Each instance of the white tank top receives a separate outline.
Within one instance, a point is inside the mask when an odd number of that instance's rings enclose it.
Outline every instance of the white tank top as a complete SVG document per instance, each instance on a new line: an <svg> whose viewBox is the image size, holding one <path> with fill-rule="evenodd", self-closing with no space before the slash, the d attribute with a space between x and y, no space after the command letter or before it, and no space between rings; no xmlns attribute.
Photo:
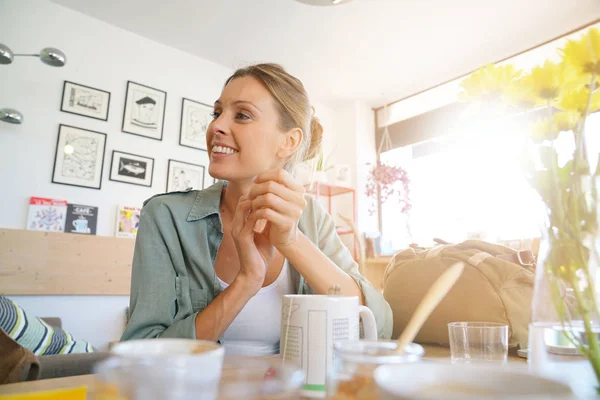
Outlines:
<svg viewBox="0 0 600 400"><path fill-rule="evenodd" d="M243 356L260 356L278 354L279 350L281 323L282 296L286 294L295 294L287 260L285 260L281 272L274 282L267 286L260 289L258 293L249 300L224 333L222 343L227 354ZM229 285L216 276L224 290Z"/></svg>

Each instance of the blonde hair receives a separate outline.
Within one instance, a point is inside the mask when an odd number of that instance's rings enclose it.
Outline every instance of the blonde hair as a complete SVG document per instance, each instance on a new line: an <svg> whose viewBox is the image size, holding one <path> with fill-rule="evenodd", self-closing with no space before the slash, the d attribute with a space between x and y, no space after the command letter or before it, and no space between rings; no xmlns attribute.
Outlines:
<svg viewBox="0 0 600 400"><path fill-rule="evenodd" d="M300 162L312 159L318 155L320 151L323 133L323 129L318 119L314 115L314 109L310 104L307 93L301 81L287 72L281 65L270 63L264 63L238 69L227 79L225 86L235 79L245 77L254 77L264 84L276 101L278 107L279 121L279 128L285 132L295 128L301 129L303 133L302 141L294 156L286 162L285 168L290 172Z"/></svg>

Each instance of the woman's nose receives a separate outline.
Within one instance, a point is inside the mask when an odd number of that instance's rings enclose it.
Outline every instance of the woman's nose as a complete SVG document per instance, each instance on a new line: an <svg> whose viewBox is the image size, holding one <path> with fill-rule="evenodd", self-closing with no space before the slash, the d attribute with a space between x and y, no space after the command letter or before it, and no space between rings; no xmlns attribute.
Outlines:
<svg viewBox="0 0 600 400"><path fill-rule="evenodd" d="M217 118L213 120L210 126L210 130L211 129L213 134L220 135L226 135L229 131L228 125L226 119L223 114L222 114L217 117Z"/></svg>

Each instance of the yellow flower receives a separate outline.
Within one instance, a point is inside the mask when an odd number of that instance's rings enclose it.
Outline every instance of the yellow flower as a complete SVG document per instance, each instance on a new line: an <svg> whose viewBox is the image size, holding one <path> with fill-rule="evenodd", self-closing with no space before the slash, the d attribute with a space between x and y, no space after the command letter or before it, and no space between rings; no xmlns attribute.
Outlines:
<svg viewBox="0 0 600 400"><path fill-rule="evenodd" d="M511 85L520 75L520 71L516 70L512 65L497 66L492 64L489 64L475 71L461 82L461 86L463 90L459 96L464 100L490 100L499 98L508 91Z"/></svg>
<svg viewBox="0 0 600 400"><path fill-rule="evenodd" d="M562 55L565 62L575 67L581 72L585 74L593 74L600 75L600 30L597 28L591 28L578 40L569 40L562 51Z"/></svg>
<svg viewBox="0 0 600 400"><path fill-rule="evenodd" d="M544 103L533 91L530 85L525 84L523 78L521 78L511 84L504 95L506 101L511 104L518 107L525 108L534 108L543 105Z"/></svg>
<svg viewBox="0 0 600 400"><path fill-rule="evenodd" d="M534 142L539 143L545 140L553 140L557 138L559 131L555 123L550 124L548 118L539 118L531 127L530 136Z"/></svg>
<svg viewBox="0 0 600 400"><path fill-rule="evenodd" d="M559 95L562 90L575 81L577 77L574 69L565 63L557 64L547 60L542 66L534 67L529 74L523 78L523 84L529 87L534 94L540 98L547 101L555 99Z"/></svg>
<svg viewBox="0 0 600 400"><path fill-rule="evenodd" d="M589 97L589 91L587 87L579 87L581 88L572 89L564 91L559 98L556 107L564 111L578 112L581 116L586 112L586 108ZM592 95L589 112L590 113L594 112L600 109L600 91L595 91Z"/></svg>
<svg viewBox="0 0 600 400"><path fill-rule="evenodd" d="M581 114L577 112L571 111L565 111L563 112L557 113L553 115L553 123L556 127L558 131L570 131L576 129L577 125L581 118Z"/></svg>

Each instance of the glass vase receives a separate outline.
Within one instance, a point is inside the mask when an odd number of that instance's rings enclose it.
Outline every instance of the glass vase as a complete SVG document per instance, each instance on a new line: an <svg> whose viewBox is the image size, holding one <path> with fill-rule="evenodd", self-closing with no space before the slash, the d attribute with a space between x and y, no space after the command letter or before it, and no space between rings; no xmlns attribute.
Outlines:
<svg viewBox="0 0 600 400"><path fill-rule="evenodd" d="M600 297L598 280L600 239L597 232L593 234L579 233L579 240L573 239L571 232L561 232L561 226L554 226L546 230L546 234L541 241L536 271L529 339L528 362L530 372L567 383L580 398L598 397L600 381L600 331L598 310Z"/></svg>

